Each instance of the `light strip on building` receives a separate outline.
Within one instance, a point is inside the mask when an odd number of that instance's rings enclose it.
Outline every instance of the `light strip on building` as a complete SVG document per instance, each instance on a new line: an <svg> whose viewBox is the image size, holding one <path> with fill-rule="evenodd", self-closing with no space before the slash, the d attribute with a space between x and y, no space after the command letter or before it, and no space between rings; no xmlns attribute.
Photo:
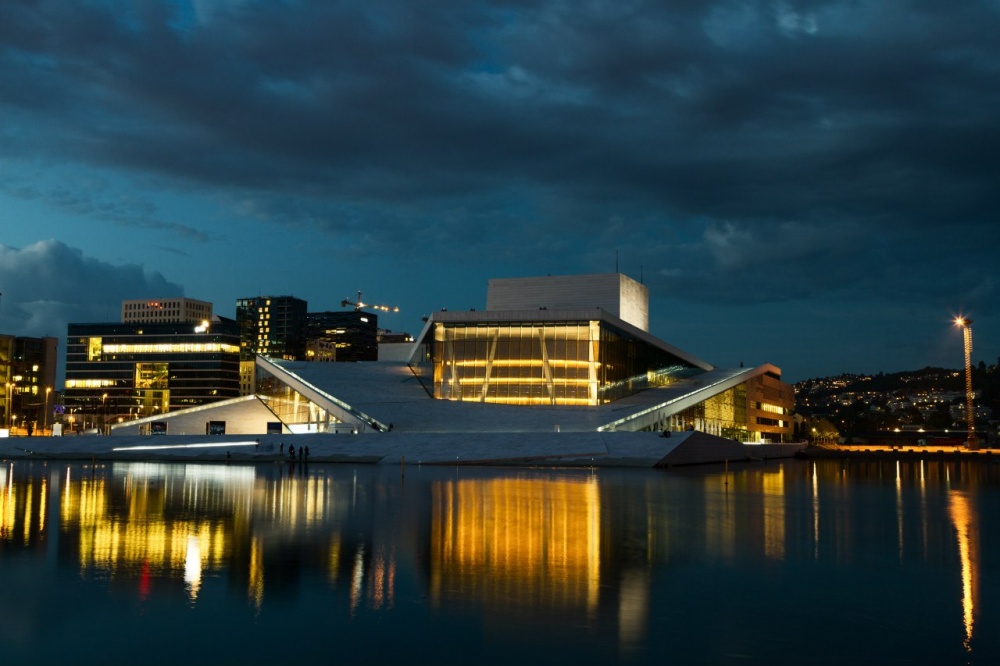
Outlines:
<svg viewBox="0 0 1000 666"><path fill-rule="evenodd" d="M546 365L557 368L562 367L571 367L586 368L591 365L591 361L587 360L567 360L557 359L546 362L540 359L497 359L492 362L492 367L536 367L540 368ZM486 361L480 360L468 360L466 361L454 361L453 364L459 367L486 367Z"/></svg>
<svg viewBox="0 0 1000 666"><path fill-rule="evenodd" d="M581 379L559 378L548 380L538 377L529 378L521 377L491 377L487 382L482 378L463 378L458 381L459 385L481 385L485 383L489 385L515 385L519 384L530 385L554 385L565 386L570 385L585 386L590 384L590 380L586 378Z"/></svg>
<svg viewBox="0 0 1000 666"><path fill-rule="evenodd" d="M556 397L555 399L544 397L530 398L532 397L518 397L498 398L488 397L481 401L477 398L462 398L461 401L468 402L482 402L494 404L524 405L590 406L591 402L585 398Z"/></svg>
<svg viewBox="0 0 1000 666"><path fill-rule="evenodd" d="M206 443L174 445L145 445L126 447L114 447L111 451L160 450L198 448L224 448L254 446L258 444L255 440L247 442Z"/></svg>
<svg viewBox="0 0 1000 666"><path fill-rule="evenodd" d="M159 344L104 344L101 351L105 354L130 353L214 353L220 352L229 353L236 353L240 350L238 346L224 343L163 343Z"/></svg>

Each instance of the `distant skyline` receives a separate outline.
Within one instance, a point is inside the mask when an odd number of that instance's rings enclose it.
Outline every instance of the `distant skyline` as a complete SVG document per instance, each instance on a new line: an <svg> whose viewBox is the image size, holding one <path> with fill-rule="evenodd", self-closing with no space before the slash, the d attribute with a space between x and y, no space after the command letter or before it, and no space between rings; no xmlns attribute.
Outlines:
<svg viewBox="0 0 1000 666"><path fill-rule="evenodd" d="M951 318L961 313L973 318L974 362L1000 359L998 292L1000 109L1000 4L977 1L930 3L899 0L640 2L393 1L276 3L248 0L10 1L0 7L0 334L59 336L64 353L66 324L118 320L121 300L182 295L212 302L218 315L233 317L237 297L293 294L314 310L337 310L360 289L368 301L400 307L400 313L378 313L382 327L418 334L422 317L437 309L483 309L489 278L621 271L650 287L650 333L718 366L776 364L790 383L813 376L963 366L962 337Z"/></svg>

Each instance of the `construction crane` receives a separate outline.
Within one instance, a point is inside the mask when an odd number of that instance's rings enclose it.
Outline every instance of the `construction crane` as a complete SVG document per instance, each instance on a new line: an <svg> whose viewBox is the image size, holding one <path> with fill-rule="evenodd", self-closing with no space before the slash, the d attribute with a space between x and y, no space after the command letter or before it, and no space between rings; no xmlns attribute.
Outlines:
<svg viewBox="0 0 1000 666"><path fill-rule="evenodd" d="M398 307L366 303L362 299L362 291L357 292L357 301L352 301L348 299L344 299L340 302L342 307L353 306L356 311L360 311L364 308L387 312L400 312Z"/></svg>

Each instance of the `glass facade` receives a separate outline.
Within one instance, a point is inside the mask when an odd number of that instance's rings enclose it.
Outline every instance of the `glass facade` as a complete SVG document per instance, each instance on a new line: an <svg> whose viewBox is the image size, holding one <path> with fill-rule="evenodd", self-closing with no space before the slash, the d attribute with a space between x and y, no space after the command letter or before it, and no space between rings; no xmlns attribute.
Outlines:
<svg viewBox="0 0 1000 666"><path fill-rule="evenodd" d="M775 376L763 374L715 395L685 410L665 417L647 429L675 431L695 430L748 443L772 442L776 443L793 441L793 425L791 419L794 403L793 389Z"/></svg>
<svg viewBox="0 0 1000 666"><path fill-rule="evenodd" d="M347 362L378 360L378 318L376 314L358 311L329 311L307 314L307 338L306 359L312 361Z"/></svg>
<svg viewBox="0 0 1000 666"><path fill-rule="evenodd" d="M130 420L240 396L239 355L239 331L234 321L215 321L208 330L200 329L189 323L152 324L70 324L68 328L65 401L72 419L71 427L102 427L120 420Z"/></svg>
<svg viewBox="0 0 1000 666"><path fill-rule="evenodd" d="M613 401L651 387L664 385L703 371L664 350L599 320L570 322L464 323L435 322L431 333L421 343L416 361L411 365L431 395L438 399L528 405L597 405Z"/></svg>
<svg viewBox="0 0 1000 666"><path fill-rule="evenodd" d="M681 412L667 416L659 423L647 429L656 431L663 430L674 431L695 430L744 442L753 441L753 436L748 428L747 413L747 384L743 383L713 396Z"/></svg>
<svg viewBox="0 0 1000 666"><path fill-rule="evenodd" d="M255 353L279 359L298 360L304 359L306 355L306 325L307 301L289 296L259 296L248 298L244 298L236 300L236 319L241 331L241 342L244 360L252 359Z"/></svg>
<svg viewBox="0 0 1000 666"><path fill-rule="evenodd" d="M327 432L341 430L336 426L342 422L330 413L279 379L262 369L258 368L256 394L291 432L298 434L313 432Z"/></svg>

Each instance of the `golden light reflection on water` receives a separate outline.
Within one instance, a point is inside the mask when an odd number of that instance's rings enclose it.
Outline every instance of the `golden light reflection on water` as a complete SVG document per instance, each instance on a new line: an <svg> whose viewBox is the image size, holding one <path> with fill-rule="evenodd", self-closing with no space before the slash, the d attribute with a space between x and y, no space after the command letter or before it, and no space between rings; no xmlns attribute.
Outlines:
<svg viewBox="0 0 1000 666"><path fill-rule="evenodd" d="M765 553L768 558L779 560L783 560L785 556L785 544L786 540L785 525L785 489L786 483L784 467L779 467L776 471L762 473L763 512L764 518L764 539Z"/></svg>
<svg viewBox="0 0 1000 666"><path fill-rule="evenodd" d="M976 608L978 604L979 558L978 521L967 496L960 491L950 491L949 496L949 513L956 531L961 568L963 621L965 629L964 645L967 651L971 651L971 642L973 635Z"/></svg>
<svg viewBox="0 0 1000 666"><path fill-rule="evenodd" d="M598 601L601 562L600 497L595 479L550 480L502 478L439 482L432 485L431 547L430 587L432 599L439 601L446 590L459 590L489 603L515 607L540 606L573 606L594 609Z"/></svg>
<svg viewBox="0 0 1000 666"><path fill-rule="evenodd" d="M736 520L732 505L733 499L728 490L727 480L729 474L725 474L722 481L725 492L722 496L718 492L720 478L715 475L706 477L704 481L705 521L704 535L706 551L731 562L736 557ZM669 534L669 530L664 530L664 535ZM656 530L659 526L654 525L652 529Z"/></svg>
<svg viewBox="0 0 1000 666"><path fill-rule="evenodd" d="M2 492L0 492L0 539L8 539L14 527L16 519L16 510L15 487L13 481L13 475L8 472L6 465L0 472L0 484L2 484Z"/></svg>
<svg viewBox="0 0 1000 666"><path fill-rule="evenodd" d="M904 500L903 485L900 466L900 461L896 461L895 476L896 498L897 545L898 558L901 562L904 558Z"/></svg>
<svg viewBox="0 0 1000 666"><path fill-rule="evenodd" d="M212 499L212 493L206 487L200 473L177 489L139 467L134 474L125 474L119 486L124 495L122 504L113 508L110 504L114 491L105 475L81 476L74 484L67 481L60 508L61 524L76 535L81 573L93 568L114 575L121 571L177 572L181 574L193 601L198 595L204 570L220 567L231 547L231 532L223 522L202 518L171 515L167 510L167 495L175 491L195 503Z"/></svg>
<svg viewBox="0 0 1000 666"><path fill-rule="evenodd" d="M264 585L265 581L264 558L262 539L259 537L255 537L251 539L248 585L248 599L255 610L259 613L263 605L264 599Z"/></svg>
<svg viewBox="0 0 1000 666"><path fill-rule="evenodd" d="M945 623L952 622L952 647L958 646L958 580L961 575L961 615L965 648L971 652L974 632L980 650L991 616L979 606L981 557L980 548L977 485L994 484L989 468L932 462L853 465L838 463L778 464L748 465L728 476L698 471L647 477L642 483L608 474L481 472L430 473L418 482L384 482L336 469L310 475L287 468L165 465L47 466L44 472L14 474L14 466L0 466L0 545L30 548L87 578L135 585L140 600L165 593L201 605L221 588L237 589L249 608L259 614L272 593L284 587L314 585L352 615L411 607L411 594L438 608L465 601L481 607L485 630L506 630L514 623L537 625L549 616L572 617L575 626L616 628L621 651L643 648L655 633L652 614L662 611L664 580L679 581L704 563L720 572L769 567L801 557L848 570L872 557L903 558L907 571L947 566L953 598L939 604ZM405 588L416 579L417 593Z"/></svg>
<svg viewBox="0 0 1000 666"><path fill-rule="evenodd" d="M811 482L812 498L813 520L812 532L813 550L813 555L814 559L819 559L820 523L819 492L817 466L814 461L812 467Z"/></svg>

